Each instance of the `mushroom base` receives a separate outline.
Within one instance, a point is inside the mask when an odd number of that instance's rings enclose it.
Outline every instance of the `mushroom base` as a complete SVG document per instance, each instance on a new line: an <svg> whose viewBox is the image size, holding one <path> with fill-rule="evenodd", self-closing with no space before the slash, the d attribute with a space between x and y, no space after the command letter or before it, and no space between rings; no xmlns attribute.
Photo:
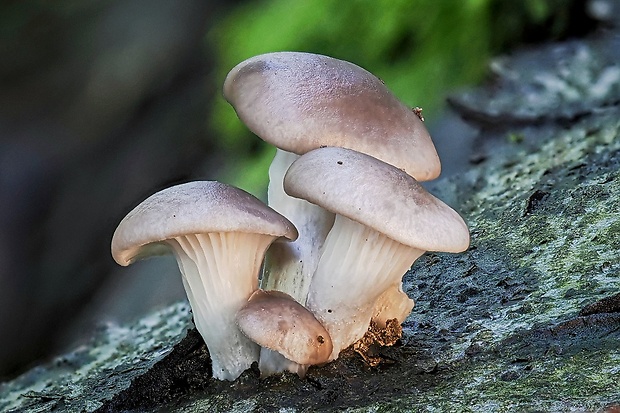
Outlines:
<svg viewBox="0 0 620 413"><path fill-rule="evenodd" d="M389 289L399 285L404 274L424 251L401 244L368 227L337 214L334 225L325 242L322 255L312 281L306 306L328 331L332 339L333 349L330 360L336 359L342 350L362 338L368 329L371 319L376 313L376 308L379 297ZM388 315L392 312L388 307L382 310Z"/></svg>
<svg viewBox="0 0 620 413"><path fill-rule="evenodd" d="M235 321L236 312L247 302L249 297L258 287L258 275L265 251L275 238L270 235L230 232L193 235L178 237L170 241L181 271L183 282L193 314L195 325L208 347L212 362L213 377L222 380L234 380L259 357L259 346L247 338L237 327Z"/></svg>
<svg viewBox="0 0 620 413"><path fill-rule="evenodd" d="M265 348L261 348L260 352L259 369L262 377L266 377L272 375L279 374L285 371L296 374L301 378L304 378L309 365L302 365L288 359L276 351Z"/></svg>
<svg viewBox="0 0 620 413"><path fill-rule="evenodd" d="M402 323L411 312L414 306L414 302L402 289L402 282L398 282L387 289L378 299L375 305L375 312L371 320L380 328L385 328L388 320L396 320L399 324Z"/></svg>

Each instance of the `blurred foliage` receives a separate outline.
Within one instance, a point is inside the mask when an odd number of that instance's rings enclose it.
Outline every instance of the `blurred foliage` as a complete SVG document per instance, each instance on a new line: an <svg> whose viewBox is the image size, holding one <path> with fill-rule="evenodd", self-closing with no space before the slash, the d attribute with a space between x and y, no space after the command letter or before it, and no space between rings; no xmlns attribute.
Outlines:
<svg viewBox="0 0 620 413"><path fill-rule="evenodd" d="M574 4L584 2L565 0L526 0L517 2L510 0L372 0L295 0L262 0L248 3L239 7L208 34L208 40L217 47L219 66L216 79L220 86L228 71L238 63L252 56L267 52L288 50L314 52L354 62L383 79L388 87L407 105L423 107L426 119L431 122L441 111L447 93L457 87L482 80L490 56L520 42L562 37L570 23ZM262 196L267 183L267 171L274 149L251 135L222 97L218 95L210 119L229 162L220 179Z"/></svg>

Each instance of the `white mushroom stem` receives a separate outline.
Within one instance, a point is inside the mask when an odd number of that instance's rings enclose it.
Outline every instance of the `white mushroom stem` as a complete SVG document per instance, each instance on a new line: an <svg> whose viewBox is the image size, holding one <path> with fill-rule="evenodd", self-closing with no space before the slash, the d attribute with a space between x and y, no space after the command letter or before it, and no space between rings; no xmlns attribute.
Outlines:
<svg viewBox="0 0 620 413"><path fill-rule="evenodd" d="M299 236L295 242L274 243L268 251L261 288L268 290L278 290L288 294L301 304L305 303L311 280L319 261L321 248L329 231L333 224L335 215L318 206L301 199L294 198L286 194L283 188L283 178L290 166L300 155L278 149L270 167L269 174L270 180L268 192L268 205L291 221L298 230Z"/></svg>
<svg viewBox="0 0 620 413"><path fill-rule="evenodd" d="M235 232L179 236L167 241L172 247L182 274L183 282L192 310L196 327L208 347L212 362L213 377L222 380L234 380L254 362L258 360L259 347L245 336L235 325L235 314L247 301L249 297L258 287L258 275L266 249L276 237L269 235Z"/></svg>
<svg viewBox="0 0 620 413"><path fill-rule="evenodd" d="M333 345L333 349L330 360L336 359L341 351L361 338L367 331L379 297L391 286L401 281L403 275L424 251L401 244L366 226L340 215L336 215L335 222L325 242L319 264L312 280L306 306L329 332Z"/></svg>
<svg viewBox="0 0 620 413"><path fill-rule="evenodd" d="M277 148L276 154L271 164L269 171L268 205L291 221L298 230L299 236L295 242L274 243L267 252L261 287L266 290L278 290L288 294L301 304L305 303L312 278L320 257L320 251L327 235L333 224L335 215L318 206L301 199L294 198L286 194L283 188L283 179L290 165L300 156ZM262 375L276 374L287 371L303 376L309 366L302 366L285 358L277 352L261 348L259 367Z"/></svg>

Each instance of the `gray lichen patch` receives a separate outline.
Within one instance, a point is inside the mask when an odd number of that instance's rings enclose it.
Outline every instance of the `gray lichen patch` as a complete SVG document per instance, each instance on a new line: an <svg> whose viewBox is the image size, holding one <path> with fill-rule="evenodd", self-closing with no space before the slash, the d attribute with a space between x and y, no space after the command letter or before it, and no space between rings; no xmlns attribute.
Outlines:
<svg viewBox="0 0 620 413"><path fill-rule="evenodd" d="M620 197L613 194L620 194L619 166L620 162L620 125L616 114L601 118L581 122L545 143L535 152L518 154L519 162L503 168L496 161L474 170L462 180L476 182L476 189L464 203L461 211L468 219L471 229L473 250L460 257L446 257L447 262L458 268L458 260L471 260L476 269L474 278L439 273L420 262L422 269L413 269L413 278L439 280L445 284L439 291L446 290L446 283L472 284L468 289L493 294L498 286L523 290L515 301L508 296L494 306L483 306L491 311L488 317L477 317L468 334L461 336L461 349L481 330L489 331L499 341L516 328L528 328L535 324L553 322L577 313L589 297L620 289L620 232ZM532 195L543 191L545 195L532 207ZM592 122L599 127L598 132L587 137L584 131L592 128ZM460 186L461 193L472 188ZM490 280L494 285L488 290Z"/></svg>
<svg viewBox="0 0 620 413"><path fill-rule="evenodd" d="M416 307L406 326L412 341L428 339L437 362L451 364L456 375L421 397L441 412L468 405L474 411L510 411L526 409L549 411L594 411L609 403L620 401L620 376L618 372L620 317L590 319L584 327L563 335L553 327L575 318L584 306L620 291L620 119L618 109L577 122L569 129L560 128L556 135L529 137L543 144L534 150L530 147L515 150L511 155L515 162L506 163L506 158L493 158L467 174L452 181L452 188L472 231L472 248L461 256L427 255L414 265L406 280L408 291L416 300ZM600 328L603 341L592 335L590 330ZM531 331L539 332L544 338L533 341ZM547 133L546 127L528 134ZM520 347L531 342L524 355ZM441 181L434 187L441 194ZM505 349L489 358L499 348ZM575 353L567 349L580 348Z"/></svg>
<svg viewBox="0 0 620 413"><path fill-rule="evenodd" d="M617 360L617 354L612 355L588 352L582 352L572 357L570 361L563 357L550 357L525 363L497 363L496 360L460 370L464 374L438 387L437 392L425 394L422 399L415 403L426 402L434 408L429 411L463 411L463 406L468 406L465 411L489 411L493 412L514 411L555 411L559 412L578 411L594 411L616 400L618 392L615 372L601 371L597 368L603 358L609 363Z"/></svg>
<svg viewBox="0 0 620 413"><path fill-rule="evenodd" d="M134 325L129 327L107 326L89 343L68 354L56 358L48 365L38 367L10 382L0 384L0 411L7 412L35 411L39 412L56 411L94 411L117 393L130 386L132 380L148 371L155 363L165 357L183 337L191 325L188 305L177 304L159 312L154 313L142 319Z"/></svg>
<svg viewBox="0 0 620 413"><path fill-rule="evenodd" d="M551 44L511 57L496 58L490 67L496 79L494 87L476 89L453 98L451 102L459 111L467 113L470 117L487 122L536 122L547 119L570 119L588 112L594 107L602 107L616 104L620 98L620 67L616 58L620 53L620 40L613 36L606 36L587 42L577 40L560 44Z"/></svg>

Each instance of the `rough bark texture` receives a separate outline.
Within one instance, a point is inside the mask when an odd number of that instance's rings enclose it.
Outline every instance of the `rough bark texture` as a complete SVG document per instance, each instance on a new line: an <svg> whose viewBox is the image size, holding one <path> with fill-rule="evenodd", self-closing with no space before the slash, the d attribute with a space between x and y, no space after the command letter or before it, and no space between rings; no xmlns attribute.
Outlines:
<svg viewBox="0 0 620 413"><path fill-rule="evenodd" d="M202 411L487 411L617 411L620 407L620 119L620 68L613 62L620 54L620 41L612 37L545 46L495 63L496 80L484 87L452 98L452 106L479 130L479 141L470 172L432 183L431 190L465 216L472 233L472 247L464 254L425 254L405 276L404 287L417 304L404 326L404 338L394 347L375 349L385 362L371 369L352 351L326 366L311 368L304 380L288 375L260 380L255 370L246 371L234 384L209 379L209 360L204 346L193 332L187 306L179 305L149 316L133 327L105 329L92 343L0 386L0 410L5 411Z"/></svg>

